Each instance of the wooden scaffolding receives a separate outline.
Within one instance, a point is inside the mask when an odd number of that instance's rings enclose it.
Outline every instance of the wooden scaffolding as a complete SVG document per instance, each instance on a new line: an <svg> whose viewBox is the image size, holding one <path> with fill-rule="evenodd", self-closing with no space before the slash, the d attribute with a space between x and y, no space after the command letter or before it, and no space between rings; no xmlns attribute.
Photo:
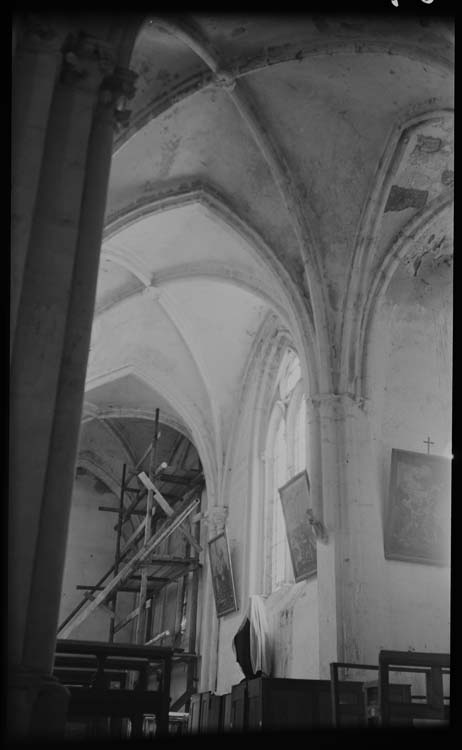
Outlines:
<svg viewBox="0 0 462 750"><path fill-rule="evenodd" d="M167 472L168 464L164 462L157 466L159 428L159 412L157 408L153 439L138 464L129 471L126 464L123 465L118 507L99 506L100 511L117 513L115 554L113 566L93 585L77 585L78 589L85 591L82 599L58 627L58 638L65 639L97 609L105 611L110 618L108 639L111 644L116 634L132 622L136 624L135 643L147 646L158 642L169 633L161 632L150 638L150 633L155 603L161 591L171 583L182 579L181 591L183 600L188 577L190 585L189 630L188 649L174 648L173 662L187 662L186 691L170 710L177 710L186 703L195 689L197 659L195 651L197 605L201 546L199 542L200 528L200 498L204 483L202 471L183 471ZM184 556L159 553L159 548L178 530L186 540ZM119 593L132 593L137 595L137 606L122 619L117 614L117 601ZM163 482L182 486L181 494L163 494L156 486ZM123 542L123 532L125 524L131 524L132 532ZM149 454L148 474L140 470ZM141 516L143 520L137 526L133 519ZM178 442L171 453L174 458ZM145 508L138 507L145 499ZM179 627L181 618L176 618Z"/></svg>

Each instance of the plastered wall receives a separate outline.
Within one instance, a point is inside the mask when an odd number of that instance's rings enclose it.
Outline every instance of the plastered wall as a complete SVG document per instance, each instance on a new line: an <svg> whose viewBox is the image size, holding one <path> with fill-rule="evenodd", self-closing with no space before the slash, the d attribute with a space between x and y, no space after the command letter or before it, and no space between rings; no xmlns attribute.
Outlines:
<svg viewBox="0 0 462 750"><path fill-rule="evenodd" d="M116 538L114 528L117 518L115 514L98 510L98 506L114 506L118 503L115 497L106 486L92 475L79 470L74 485L69 527L65 568L63 582L59 622L61 623L83 597L84 591L75 589L76 585L94 585L113 564ZM70 638L76 639L108 641L109 615L99 608L71 633ZM133 607L133 594L119 594L117 613L122 617L129 613ZM131 625L116 635L115 641L128 641Z"/></svg>
<svg viewBox="0 0 462 750"><path fill-rule="evenodd" d="M452 387L452 278L450 265L443 263L435 267L423 269L421 275L414 276L400 268L387 291L375 332L373 394L375 399L374 420L376 452L377 488L384 531L387 520L391 454L392 448L427 453L427 446L424 442L429 436L434 445L430 446L432 454L451 457ZM450 567L384 559L382 545L380 552L382 560L386 626L381 637L387 640L380 647L400 650L450 651Z"/></svg>

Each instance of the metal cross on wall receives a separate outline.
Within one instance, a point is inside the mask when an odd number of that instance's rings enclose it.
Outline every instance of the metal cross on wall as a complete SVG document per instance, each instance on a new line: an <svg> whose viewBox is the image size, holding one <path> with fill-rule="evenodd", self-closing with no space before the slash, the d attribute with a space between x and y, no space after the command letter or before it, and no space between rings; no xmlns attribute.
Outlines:
<svg viewBox="0 0 462 750"><path fill-rule="evenodd" d="M434 445L434 441L433 443L428 436L426 441L422 441L427 445L427 453L430 454L430 445Z"/></svg>

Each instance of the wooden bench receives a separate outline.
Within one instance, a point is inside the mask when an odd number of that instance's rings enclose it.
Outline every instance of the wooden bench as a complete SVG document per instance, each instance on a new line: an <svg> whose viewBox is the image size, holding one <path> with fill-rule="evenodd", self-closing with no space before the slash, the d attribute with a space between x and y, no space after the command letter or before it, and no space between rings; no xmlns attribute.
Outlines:
<svg viewBox="0 0 462 750"><path fill-rule="evenodd" d="M68 687L71 695L68 713L68 721L108 719L116 725L119 719L131 719L133 737L143 736L143 718L145 714L155 715L158 734L167 734L169 725L170 684L173 649L153 646L83 641L58 640L56 645L54 675ZM149 676L154 668L159 675L159 682L155 689L150 689Z"/></svg>
<svg viewBox="0 0 462 750"><path fill-rule="evenodd" d="M449 696L444 696L443 685L443 675L450 675L450 655L446 653L409 652L381 650L379 655L378 703L380 725L385 726L394 725L398 719L407 719L414 723L431 721L449 723ZM419 696L410 696L409 700L404 702L394 700L391 690L390 679L390 672L423 674L425 678L425 695Z"/></svg>
<svg viewBox="0 0 462 750"><path fill-rule="evenodd" d="M449 696L443 696L443 674L449 674L449 654L436 654L421 652L403 652L382 650L379 654L379 664L375 665L343 662L333 662L330 666L331 676L332 718L334 727L347 726L356 721L365 726L381 725L398 726L414 726L419 721L449 721ZM359 671L374 671L378 673L377 679L363 682L363 701L345 702L341 697L341 692L348 681L339 681L339 669L353 669ZM426 695L414 695L410 684L390 683L390 672L422 674L425 679Z"/></svg>

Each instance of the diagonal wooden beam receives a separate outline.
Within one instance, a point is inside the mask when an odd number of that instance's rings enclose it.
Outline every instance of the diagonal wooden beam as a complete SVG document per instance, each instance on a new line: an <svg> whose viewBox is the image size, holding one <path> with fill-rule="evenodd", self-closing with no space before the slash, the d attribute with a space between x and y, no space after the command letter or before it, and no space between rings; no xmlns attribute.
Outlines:
<svg viewBox="0 0 462 750"><path fill-rule="evenodd" d="M119 618L118 619L114 611L107 604L103 603L102 602L101 607L101 608L105 613L109 614L110 618L117 622ZM95 597L93 593L92 592L88 592L84 594L84 598L88 600L89 601L94 601Z"/></svg>
<svg viewBox="0 0 462 750"><path fill-rule="evenodd" d="M173 509L158 490L148 476L143 471L137 475L148 491L152 492L155 500L164 511L169 518L175 513ZM193 547L199 552L201 552L202 548L187 529L181 524L179 530L185 536Z"/></svg>
<svg viewBox="0 0 462 750"><path fill-rule="evenodd" d="M166 630L159 633L155 636L146 642L144 645L152 645L162 638L165 637L170 636L170 630Z"/></svg>
<svg viewBox="0 0 462 750"><path fill-rule="evenodd" d="M129 519L133 512L136 507L144 497L148 491L144 488L140 489L142 490L138 490L136 495L124 511L122 519L123 524L127 519ZM164 462L162 462L155 472L156 475L164 468L168 465ZM135 490L132 487L131 491ZM118 528L115 525L114 529Z"/></svg>
<svg viewBox="0 0 462 750"><path fill-rule="evenodd" d="M195 692L195 688L188 688L170 707L170 711L174 712L178 711Z"/></svg>
<svg viewBox="0 0 462 750"><path fill-rule="evenodd" d="M81 585L75 585L77 590L89 591L93 592L96 591L100 591L104 590L105 586L97 586L97 587ZM132 593L139 594L139 587L134 587L122 586L118 588L118 592L125 593ZM157 579L150 578L149 580L155 585ZM160 579L163 581L171 580L169 579Z"/></svg>
<svg viewBox="0 0 462 750"><path fill-rule="evenodd" d="M151 441L142 457L138 462L133 470L129 474L126 484L130 482L132 478L136 476L139 469L154 446L155 440ZM172 462L179 446L183 440L183 436L181 434L175 442L175 444L167 462L162 462L157 472L168 467ZM143 489L132 501L124 514L123 519L124 521L130 516L132 511L136 508L136 506L144 496L147 490Z"/></svg>
<svg viewBox="0 0 462 750"><path fill-rule="evenodd" d="M67 638L72 631L79 625L102 603L122 584L139 565L147 559L154 549L180 526L199 505L200 500L196 499L184 508L177 511L151 538L148 544L140 548L133 557L94 599L90 601L86 608L78 612L60 633L61 638Z"/></svg>
<svg viewBox="0 0 462 750"><path fill-rule="evenodd" d="M139 615L141 607L139 606L132 611L123 619L119 621L114 629L116 633L117 632L122 629L134 619ZM151 605L151 601L150 599L145 602L144 607L146 611Z"/></svg>
<svg viewBox="0 0 462 750"><path fill-rule="evenodd" d="M135 530L126 542L124 547L121 552L121 556L125 556L127 552L130 548L139 538L142 534L146 524L146 518L144 518L142 522L137 526ZM198 493L198 485L203 481L203 477L196 479L193 483L193 488L186 493L182 498L183 502L184 502L197 493ZM201 549L197 550L201 552Z"/></svg>

